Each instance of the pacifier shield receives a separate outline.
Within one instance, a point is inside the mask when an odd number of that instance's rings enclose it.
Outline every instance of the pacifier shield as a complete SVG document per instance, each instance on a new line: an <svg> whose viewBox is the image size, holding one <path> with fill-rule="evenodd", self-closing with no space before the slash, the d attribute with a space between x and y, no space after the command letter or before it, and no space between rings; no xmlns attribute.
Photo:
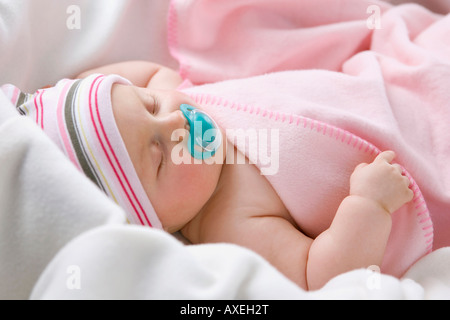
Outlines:
<svg viewBox="0 0 450 320"><path fill-rule="evenodd" d="M180 105L180 109L188 121L190 128L188 146L189 151L194 158L199 159L206 159L214 155L219 148L222 142L222 135L218 126L210 116L203 111L187 104Z"/></svg>

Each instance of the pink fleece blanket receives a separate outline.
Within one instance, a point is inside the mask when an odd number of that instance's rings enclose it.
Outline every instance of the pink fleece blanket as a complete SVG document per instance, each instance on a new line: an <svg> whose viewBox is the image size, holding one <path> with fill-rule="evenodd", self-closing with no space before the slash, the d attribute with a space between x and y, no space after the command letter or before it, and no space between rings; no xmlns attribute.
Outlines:
<svg viewBox="0 0 450 320"><path fill-rule="evenodd" d="M304 222L304 228L313 236L328 226L332 217L320 213L333 207L345 193L345 182L357 161L369 161L381 150L394 150L397 154L396 161L404 167L413 182L414 200L393 215L395 230L388 246L385 268L389 274L400 275L419 258L434 249L450 245L450 55L450 17L433 13L420 6L411 4L395 6L379 1L353 0L283 0L279 1L263 0L220 1L216 0L174 0L171 5L169 17L169 42L172 54L180 61L180 73L195 85L185 90L213 114L223 127L244 128L276 128L280 130L280 145L289 140L299 147L286 152L281 151L279 175L267 177L291 211L300 208L312 211L318 208L313 220ZM306 178L321 180L324 187L304 188ZM302 206L291 200L296 197L303 200Z"/></svg>

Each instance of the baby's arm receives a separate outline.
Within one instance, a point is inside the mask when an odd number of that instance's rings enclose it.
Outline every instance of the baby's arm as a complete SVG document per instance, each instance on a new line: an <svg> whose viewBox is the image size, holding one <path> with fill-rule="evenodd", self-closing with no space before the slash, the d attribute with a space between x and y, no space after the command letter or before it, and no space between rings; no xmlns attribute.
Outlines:
<svg viewBox="0 0 450 320"><path fill-rule="evenodd" d="M401 167L390 164L395 156L393 152L383 152L370 164L362 164L355 168L350 180L350 194L342 202L330 227L315 239L311 239L295 228L293 224L286 219L276 215L247 215L241 211L237 214L230 213L204 221L201 237L193 242L232 242L251 249L263 256L274 266L302 288L312 290L319 289L331 278L347 271L381 264L391 229L391 213L413 198L413 193L409 188L409 179L402 175Z"/></svg>
<svg viewBox="0 0 450 320"><path fill-rule="evenodd" d="M155 63L144 61L127 61L108 65L86 71L77 76L77 78L83 78L93 73L110 74L117 74L131 81L135 86L162 89L176 89L183 81L179 74L175 71L171 69Z"/></svg>
<svg viewBox="0 0 450 320"><path fill-rule="evenodd" d="M370 164L362 164L357 167L351 177L349 196L343 200L329 229L324 232L315 239L309 251L306 276L309 289L317 289L321 287L330 279L338 274L358 268L366 268L372 265L381 265L392 225L391 214L413 198L413 193L409 188L409 179L402 175L402 170L400 166L390 164L396 155L392 151L382 153Z"/></svg>

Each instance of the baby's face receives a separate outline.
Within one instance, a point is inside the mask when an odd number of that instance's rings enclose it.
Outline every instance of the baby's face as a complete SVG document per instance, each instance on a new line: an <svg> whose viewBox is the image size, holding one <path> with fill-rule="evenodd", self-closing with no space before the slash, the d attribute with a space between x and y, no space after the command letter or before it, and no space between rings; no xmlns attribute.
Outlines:
<svg viewBox="0 0 450 320"><path fill-rule="evenodd" d="M140 180L165 230L172 232L177 231L193 218L201 209L211 196L215 189L221 172L221 164L185 164L174 164L171 158L172 149L180 141L172 141L172 134L174 130L187 128L187 121L180 110L180 105L184 103L197 107L189 97L175 90L165 91L115 84L112 89L112 106L117 125Z"/></svg>

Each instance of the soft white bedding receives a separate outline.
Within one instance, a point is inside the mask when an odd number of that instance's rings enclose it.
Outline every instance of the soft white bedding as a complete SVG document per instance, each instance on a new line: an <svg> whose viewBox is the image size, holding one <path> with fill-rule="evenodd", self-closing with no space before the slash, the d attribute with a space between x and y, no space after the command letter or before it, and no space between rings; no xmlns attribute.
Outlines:
<svg viewBox="0 0 450 320"><path fill-rule="evenodd" d="M30 120L16 117L5 97L0 95L0 299L89 299L93 298L172 299L450 299L450 248L441 248L416 263L401 280L380 274L375 270L357 270L335 277L320 291L306 292L298 288L253 252L233 245L222 244L187 246L172 236L160 231L126 224L123 212L72 166L64 156ZM68 1L36 0L4 1L0 2L0 83L13 83L29 92L67 76L71 76L87 68L122 60L145 59L176 67L176 63L169 55L165 39L165 24L168 0L139 1L125 0ZM75 4L80 10L80 29L69 29L66 23L73 15L66 9Z"/></svg>

